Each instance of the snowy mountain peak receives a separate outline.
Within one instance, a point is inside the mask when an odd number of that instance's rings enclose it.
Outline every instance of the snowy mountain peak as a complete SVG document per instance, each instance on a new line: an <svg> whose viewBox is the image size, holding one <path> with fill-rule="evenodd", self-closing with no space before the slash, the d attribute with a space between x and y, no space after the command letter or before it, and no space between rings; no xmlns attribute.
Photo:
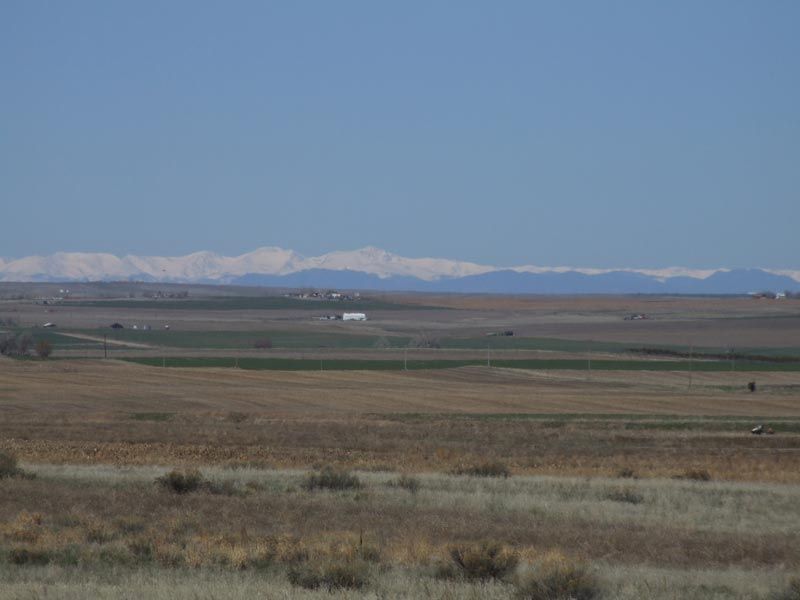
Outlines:
<svg viewBox="0 0 800 600"><path fill-rule="evenodd" d="M313 257L305 257L291 250L272 246L264 246L242 255L229 257L209 251L199 251L184 256L170 257L128 255L121 257L106 253L58 252L48 256L31 256L18 259L0 259L0 281L111 280L149 280L171 282L207 282L230 283L246 276L273 276L280 277L312 270L359 273L386 281L394 277L412 278L429 285L440 281L483 276L501 272L529 276L549 275L612 276L626 274L660 283L686 278L698 281L712 280L724 275L731 279L733 272L727 269L691 269L676 267L657 269L599 269L593 268L521 266L505 268L440 258L407 258L373 246L347 251L336 251ZM765 281L756 277L757 273L786 277L789 284L800 281L800 270L758 271L749 275L750 281Z"/></svg>

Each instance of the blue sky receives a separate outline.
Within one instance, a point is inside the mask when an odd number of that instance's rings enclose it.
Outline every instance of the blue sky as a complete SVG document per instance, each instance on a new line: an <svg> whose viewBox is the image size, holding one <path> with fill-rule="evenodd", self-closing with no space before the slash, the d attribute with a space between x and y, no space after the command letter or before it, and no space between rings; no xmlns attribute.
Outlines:
<svg viewBox="0 0 800 600"><path fill-rule="evenodd" d="M65 250L149 254L181 254L203 249L234 255L270 244L309 254L374 245L408 256L441 256L502 265L526 264L614 267L800 267L800 3L795 1L545 2L404 1L400 2L152 2L7 0L0 5L0 256L8 257Z"/></svg>

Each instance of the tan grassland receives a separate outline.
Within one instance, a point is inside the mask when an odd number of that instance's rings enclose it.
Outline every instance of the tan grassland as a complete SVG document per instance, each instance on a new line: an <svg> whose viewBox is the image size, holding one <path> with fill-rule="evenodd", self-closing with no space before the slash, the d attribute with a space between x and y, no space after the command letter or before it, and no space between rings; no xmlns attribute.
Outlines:
<svg viewBox="0 0 800 600"><path fill-rule="evenodd" d="M162 369L112 361L7 362L0 369L1 446L14 450L23 461L65 463L158 464L257 464L285 468L302 468L329 463L350 468L446 471L460 463L481 460L503 460L518 474L612 475L628 467L643 476L672 476L686 468L704 468L720 479L746 481L800 482L800 435L795 428L781 432L781 418L800 417L799 381L796 373L760 373L760 392L751 395L745 388L747 373L696 373L689 391L686 373L652 372L594 372L535 372L477 367L438 371L394 372L325 371L321 372L246 371L233 369ZM691 428L630 427L630 414L661 419L680 415L709 420L709 426L697 425ZM773 417L777 436L750 436L751 426ZM737 425L723 429L711 426L714 416L738 416ZM563 419L564 412L581 417Z"/></svg>
<svg viewBox="0 0 800 600"><path fill-rule="evenodd" d="M574 597L593 599L787 600L800 569L800 372L694 372L676 371L542 371L479 367L424 371L262 371L147 367L116 360L78 360L65 354L58 360L13 360L0 356L0 452L18 457L18 468L0 472L0 599L166 598L403 598L472 599L569 598L568 584L585 583L595 594ZM714 298L517 298L393 295L387 300L453 309L377 312L368 332L384 335L426 330L470 337L510 325L522 335L652 345L685 342L797 348L800 331L797 304ZM252 327L310 331L308 311L173 311L148 321L155 326L168 320L176 330L247 330ZM481 548L495 543L502 556L513 556L511 567L496 577L474 578L454 569L453 548ZM59 324L89 330L118 317L110 308L54 308ZM357 485L328 490L310 485L309 475L330 466L357 477ZM198 471L200 484L183 494L155 482L175 468ZM567 578L561 595L531 596L525 582L551 572ZM42 306L18 302L10 314L27 325L42 319ZM308 572L346 573L346 585L308 586ZM369 349L294 349L345 358ZM647 312L654 319L636 323L621 319L628 312ZM757 423L773 429L774 435L751 435ZM756 378L758 392L747 392L746 384Z"/></svg>

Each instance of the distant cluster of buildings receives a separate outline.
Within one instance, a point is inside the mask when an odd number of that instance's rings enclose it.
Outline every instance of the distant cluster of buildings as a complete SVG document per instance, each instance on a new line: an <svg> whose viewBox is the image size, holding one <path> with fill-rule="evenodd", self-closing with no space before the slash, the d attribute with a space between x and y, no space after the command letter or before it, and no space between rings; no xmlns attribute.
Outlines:
<svg viewBox="0 0 800 600"><path fill-rule="evenodd" d="M189 292L185 290L181 291L173 292L164 292L160 290L153 291L145 291L140 295L144 298L155 299L183 299L188 298Z"/></svg>
<svg viewBox="0 0 800 600"><path fill-rule="evenodd" d="M624 320L629 321L645 320L649 320L650 319L649 315L648 315L644 313L634 313L624 317Z"/></svg>
<svg viewBox="0 0 800 600"><path fill-rule="evenodd" d="M139 330L148 331L152 329L152 328L149 324L145 324L140 326L135 324L129 326L130 329L135 330ZM120 330L125 328L125 326L118 322L116 322L110 325L110 329ZM166 330L170 329L170 325L165 325L162 327Z"/></svg>
<svg viewBox="0 0 800 600"><path fill-rule="evenodd" d="M307 291L285 294L285 297L308 300L348 301L360 300L360 293L357 292L351 295L349 294L345 294L335 290L329 290L325 292L315 291Z"/></svg>
<svg viewBox="0 0 800 600"><path fill-rule="evenodd" d="M335 314L330 314L313 317L314 320L325 321L335 320L352 321L366 321L367 317L365 313L355 312L346 312L341 315Z"/></svg>
<svg viewBox="0 0 800 600"><path fill-rule="evenodd" d="M787 298L787 295L791 296L792 293L786 292L759 291L761 292L751 292L749 295L755 299L767 299L776 300L783 299Z"/></svg>

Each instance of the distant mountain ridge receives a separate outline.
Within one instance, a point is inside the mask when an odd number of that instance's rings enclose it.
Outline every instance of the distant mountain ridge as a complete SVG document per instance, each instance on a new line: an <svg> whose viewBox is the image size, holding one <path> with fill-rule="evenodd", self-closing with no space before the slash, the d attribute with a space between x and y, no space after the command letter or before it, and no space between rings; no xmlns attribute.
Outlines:
<svg viewBox="0 0 800 600"><path fill-rule="evenodd" d="M19 259L0 259L0 281L114 281L125 280L252 285L293 288L314 287L392 291L531 294L674 293L685 294L741 294L760 290L800 291L800 271L774 271L763 269L688 269L677 267L662 269L613 269L525 266L502 268L469 262L437 258L407 258L373 247L350 251L338 251L315 257L305 257L293 251L275 247L265 247L239 256L229 257L209 252L198 252L180 257L139 256L129 255L122 257L104 253L58 253L48 256L32 256Z"/></svg>

